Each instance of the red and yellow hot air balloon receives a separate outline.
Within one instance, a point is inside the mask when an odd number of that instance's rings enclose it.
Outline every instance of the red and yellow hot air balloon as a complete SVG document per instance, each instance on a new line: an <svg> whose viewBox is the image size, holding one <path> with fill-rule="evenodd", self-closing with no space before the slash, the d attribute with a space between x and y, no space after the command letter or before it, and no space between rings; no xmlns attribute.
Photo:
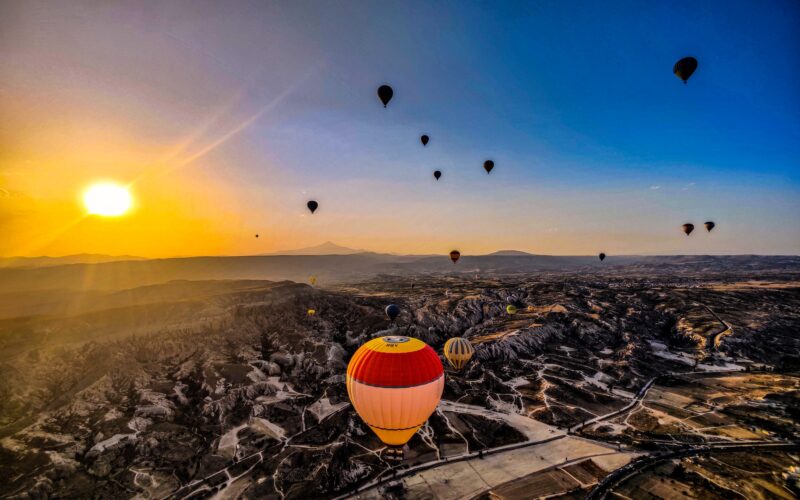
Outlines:
<svg viewBox="0 0 800 500"><path fill-rule="evenodd" d="M349 397L354 408L361 418L385 444L397 447L404 445L428 419L439 403L444 386L444 372L440 359L432 348L419 339L402 336L386 336L373 339L361 346L353 356L347 367L346 384Z"/></svg>

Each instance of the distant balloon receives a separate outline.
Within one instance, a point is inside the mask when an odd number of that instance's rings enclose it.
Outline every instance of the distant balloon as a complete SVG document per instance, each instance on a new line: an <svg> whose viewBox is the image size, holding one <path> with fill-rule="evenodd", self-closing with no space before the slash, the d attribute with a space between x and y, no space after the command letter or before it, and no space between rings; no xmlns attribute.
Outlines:
<svg viewBox="0 0 800 500"><path fill-rule="evenodd" d="M436 180L439 180L442 174L441 171L437 170L433 172L433 174Z"/></svg>
<svg viewBox="0 0 800 500"><path fill-rule="evenodd" d="M309 317L310 316L314 316L316 312L314 309L308 309L307 313Z"/></svg>
<svg viewBox="0 0 800 500"><path fill-rule="evenodd" d="M310 284L315 285L317 281L317 277L312 275L312 276L309 277L309 280Z"/></svg>
<svg viewBox="0 0 800 500"><path fill-rule="evenodd" d="M602 261L606 258L606 254L601 252L600 254L599 252L599 257L600 261Z"/></svg>
<svg viewBox="0 0 800 500"><path fill-rule="evenodd" d="M694 225L690 223L687 223L682 225L682 228L684 232L687 236L691 234L694 229Z"/></svg>
<svg viewBox="0 0 800 500"><path fill-rule="evenodd" d="M381 85L378 89L377 93L379 97L385 108L393 96L393 90L390 86L386 85Z"/></svg>
<svg viewBox="0 0 800 500"><path fill-rule="evenodd" d="M488 160L486 161L485 161L483 166L487 173L487 174L491 172L494 167L494 163L492 160Z"/></svg>
<svg viewBox="0 0 800 500"><path fill-rule="evenodd" d="M258 238L259 238L259 234L255 234L255 237Z"/></svg>
<svg viewBox="0 0 800 500"><path fill-rule="evenodd" d="M506 306L506 312L511 315L516 314L518 310L519 309L515 306L510 304Z"/></svg>
<svg viewBox="0 0 800 500"><path fill-rule="evenodd" d="M460 253L458 250L452 250L449 255L450 255L450 258L454 264L459 260L461 254Z"/></svg>
<svg viewBox="0 0 800 500"><path fill-rule="evenodd" d="M676 62L673 68L673 73L686 84L688 80L696 70L698 65L698 61L693 57L685 57Z"/></svg>
<svg viewBox="0 0 800 500"><path fill-rule="evenodd" d="M710 231L711 233L712 228L713 230L715 226L715 223L712 221L708 221L704 223L705 227L709 233Z"/></svg>
<svg viewBox="0 0 800 500"><path fill-rule="evenodd" d="M390 304L385 308L385 312L390 321L394 321L396 319L400 312L400 308L396 305L394 304Z"/></svg>
<svg viewBox="0 0 800 500"><path fill-rule="evenodd" d="M315 212L318 207L318 203L316 201L312 200L309 200L307 204L308 209L310 210L312 214Z"/></svg>
<svg viewBox="0 0 800 500"><path fill-rule="evenodd" d="M428 144L429 140L429 136L427 135L422 135L420 139L423 145L424 146L426 146Z"/></svg>
<svg viewBox="0 0 800 500"><path fill-rule="evenodd" d="M353 355L347 367L346 378L346 388L353 407L360 417L375 433L382 442L390 446L399 447L407 443L424 424L437 407L444 387L444 371L438 356L432 348L419 339L402 336L387 336L373 339L362 345Z"/></svg>
<svg viewBox="0 0 800 500"><path fill-rule="evenodd" d="M460 371L469 361L474 353L474 349L471 344L467 339L460 337L451 338L445 343L443 351L445 357L452 367Z"/></svg>

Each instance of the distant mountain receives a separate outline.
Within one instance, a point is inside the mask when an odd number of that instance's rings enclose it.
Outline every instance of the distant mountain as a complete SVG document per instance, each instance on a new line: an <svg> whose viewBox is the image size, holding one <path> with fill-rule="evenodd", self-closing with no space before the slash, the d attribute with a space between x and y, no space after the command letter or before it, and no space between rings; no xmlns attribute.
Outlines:
<svg viewBox="0 0 800 500"><path fill-rule="evenodd" d="M54 257L47 256L31 257L16 257L0 258L0 268L7 267L46 267L73 264L93 264L109 262L123 261L146 260L145 258L141 257L127 255L117 256L98 254L75 254L66 256Z"/></svg>
<svg viewBox="0 0 800 500"><path fill-rule="evenodd" d="M486 255L489 256L531 256L535 255L527 252L514 250L501 250Z"/></svg>
<svg viewBox="0 0 800 500"><path fill-rule="evenodd" d="M327 240L326 242L316 246L297 249L280 251L272 253L266 255L341 255L348 255L366 253L372 253L362 249L354 249L338 245Z"/></svg>
<svg viewBox="0 0 800 500"><path fill-rule="evenodd" d="M745 255L723 256L694 255L672 256L609 256L602 262L595 256L508 255L463 256L455 266L446 255L430 256L405 256L371 253L356 253L345 255L288 255L178 258L95 263L39 267L0 268L0 294L59 289L83 290L116 290L157 284L175 280L289 280L307 284L310 275L316 276L318 286L373 278L380 275L395 276L418 274L519 274L545 272L573 272L603 274L616 276L661 273L701 276L705 273L747 273L755 271L799 274L800 270L800 256L757 256Z"/></svg>

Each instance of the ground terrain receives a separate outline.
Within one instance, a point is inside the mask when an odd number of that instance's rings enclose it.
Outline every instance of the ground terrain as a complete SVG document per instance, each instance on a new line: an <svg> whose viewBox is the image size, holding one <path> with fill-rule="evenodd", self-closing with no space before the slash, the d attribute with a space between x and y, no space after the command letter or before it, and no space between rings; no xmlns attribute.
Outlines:
<svg viewBox="0 0 800 500"><path fill-rule="evenodd" d="M174 281L122 289L22 291L0 309L0 492L3 497L199 498L216 496L254 498L362 497L453 498L510 498L557 495L584 497L612 472L628 464L637 473L610 486L608 494L624 497L711 498L737 491L749 498L796 495L798 451L757 449L764 444L797 442L800 426L800 267L772 262L742 269L650 265L638 262L603 270L506 272L507 265L469 272L386 274L316 287L290 281L240 280ZM442 404L409 444L404 464L393 467L382 458L382 445L349 406L343 375L350 356L366 339L391 333L419 337L439 352L447 338L463 335L475 345L475 358L461 373L448 369ZM754 443L748 459L737 460L735 452L691 452L698 446L726 447L733 443ZM640 467L640 461L673 449L688 455ZM403 309L396 323L390 326L382 311L391 302ZM509 302L519 306L518 314L506 314Z"/></svg>

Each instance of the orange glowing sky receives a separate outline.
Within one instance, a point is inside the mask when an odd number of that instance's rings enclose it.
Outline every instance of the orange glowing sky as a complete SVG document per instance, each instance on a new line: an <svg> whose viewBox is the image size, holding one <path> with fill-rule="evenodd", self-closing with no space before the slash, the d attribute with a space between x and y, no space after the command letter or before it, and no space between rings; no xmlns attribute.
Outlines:
<svg viewBox="0 0 800 500"><path fill-rule="evenodd" d="M567 88L547 75L513 74L519 60L498 61L492 47L538 31L521 23L495 29L493 39L470 37L488 13L472 12L456 23L445 8L417 19L411 10L375 13L347 2L325 14L311 5L242 3L232 10L221 4L173 2L160 4L4 2L0 14L0 210L0 257L94 253L150 257L255 254L315 245L328 240L354 248L401 253L446 253L454 247L469 255L511 248L544 254L647 253L800 253L800 205L796 165L785 150L766 165L752 163L736 138L722 145L698 139L696 159L672 157L652 161L620 132L622 140L595 126L590 119L572 117L579 111L599 117L605 110L567 105L584 90ZM699 75L686 89L669 73L674 53L682 54L683 44L659 46L667 69L655 89L659 108L650 109L655 124L684 104L690 92L719 92L714 75ZM80 198L88 185L105 179L130 186L134 208L121 218L88 217ZM680 232L682 222L701 223L711 217L719 223L716 232L686 239ZM384 111L373 90L387 80L396 86L396 99ZM787 92L783 87L766 76L760 92ZM489 177L480 169L484 159L493 157L498 167ZM320 210L311 217L304 205L312 197L320 202ZM432 143L423 150L417 139L421 132L431 133ZM438 184L430 175L435 168L445 172ZM729 157L716 162L714 153L724 149ZM505 101L506 91L525 92ZM629 46L630 39L605 42Z"/></svg>

